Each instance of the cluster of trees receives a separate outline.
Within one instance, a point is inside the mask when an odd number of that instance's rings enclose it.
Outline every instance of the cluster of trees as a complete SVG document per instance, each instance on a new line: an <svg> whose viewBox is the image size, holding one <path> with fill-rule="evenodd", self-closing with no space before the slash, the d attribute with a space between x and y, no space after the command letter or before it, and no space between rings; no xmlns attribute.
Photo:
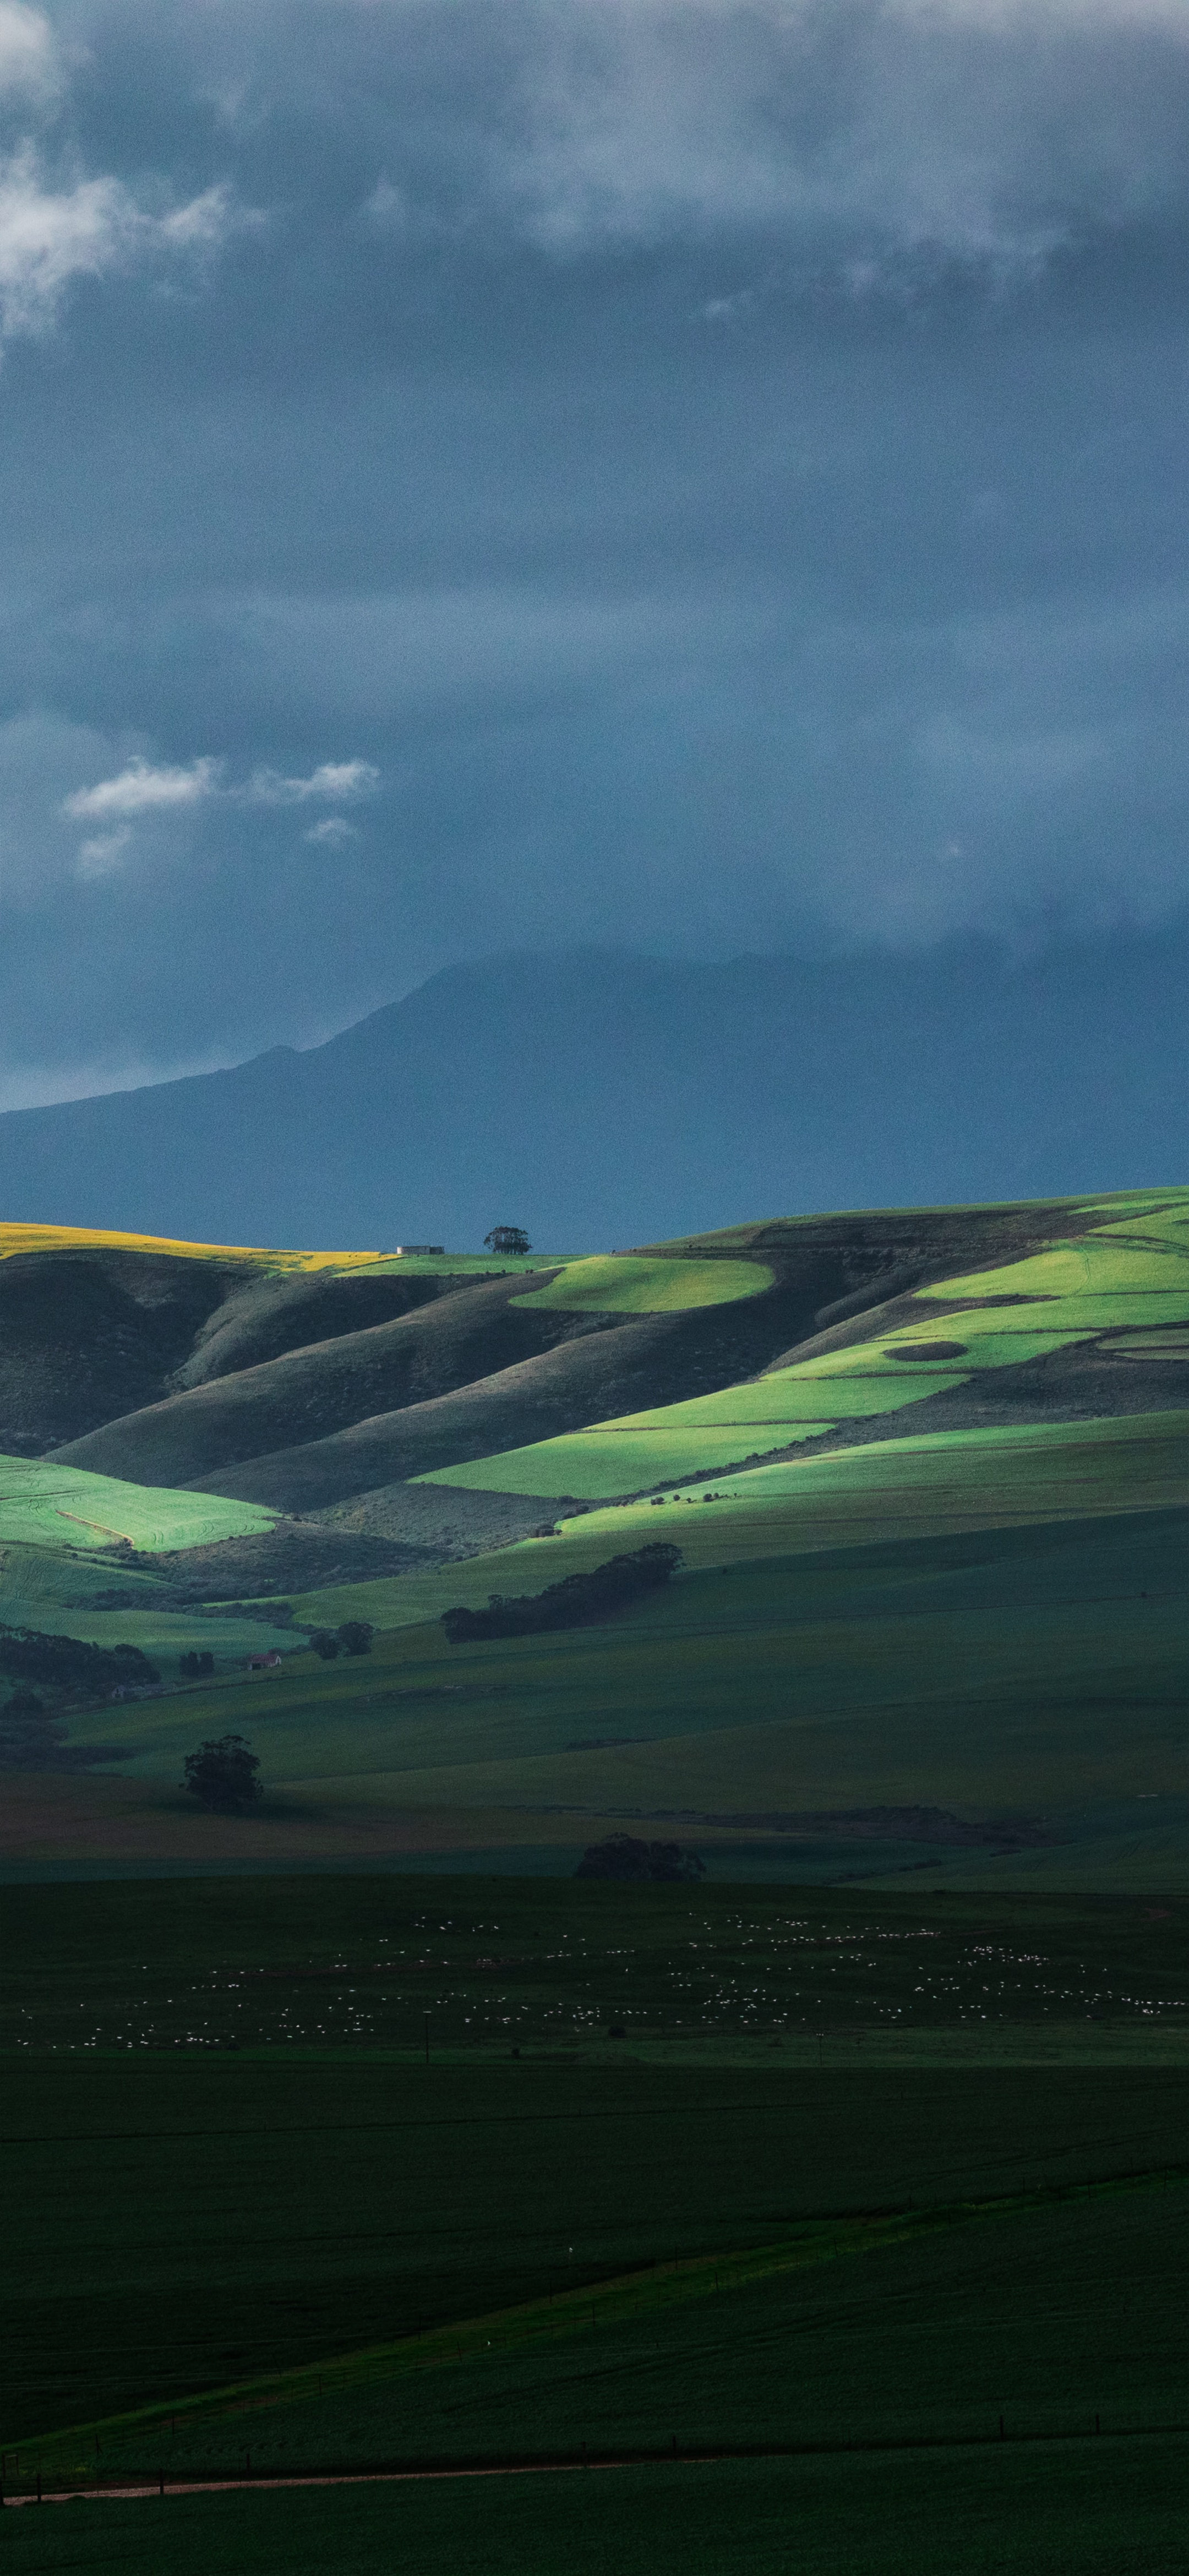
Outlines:
<svg viewBox="0 0 1189 2576"><path fill-rule="evenodd" d="M208 1650L194 1650L181 1655L179 1659L179 1669L183 1675L192 1678L203 1678L212 1675L214 1671L214 1654Z"/></svg>
<svg viewBox="0 0 1189 2576"><path fill-rule="evenodd" d="M349 1655L362 1655L370 1653L375 1630L373 1624L365 1621L345 1621L335 1630L320 1628L311 1632L309 1639L310 1648L323 1660L333 1660L343 1651Z"/></svg>
<svg viewBox="0 0 1189 2576"><path fill-rule="evenodd" d="M218 1739L206 1739L194 1752L185 1757L183 1788L210 1812L237 1814L246 1812L264 1796L263 1787L259 1779L259 1761L241 1735L231 1731Z"/></svg>
<svg viewBox="0 0 1189 2576"><path fill-rule="evenodd" d="M0 1709L0 1770L78 1770L90 1765L120 1758L124 1749L116 1745L94 1743L73 1747L67 1743L67 1727L60 1718L50 1712L36 1693L21 1690L14 1693Z"/></svg>
<svg viewBox="0 0 1189 2576"><path fill-rule="evenodd" d="M484 1239L484 1247L496 1253L515 1256L525 1256L532 1248L526 1230L515 1226L501 1225L493 1228Z"/></svg>
<svg viewBox="0 0 1189 2576"><path fill-rule="evenodd" d="M609 1616L641 1596L667 1584L681 1559L680 1548L660 1542L618 1555L593 1570L568 1575L535 1596L490 1595L488 1609L475 1611L458 1605L442 1614L442 1624L450 1643L527 1634L591 1624Z"/></svg>
<svg viewBox="0 0 1189 2576"><path fill-rule="evenodd" d="M704 1864L697 1855L684 1849L676 1842L648 1841L619 1832L588 1848L575 1873L576 1877L632 1882L692 1883L704 1876Z"/></svg>
<svg viewBox="0 0 1189 2576"><path fill-rule="evenodd" d="M40 1769L52 1767L59 1757L66 1735L65 1725L48 1714L41 1699L31 1692L21 1691L14 1694L0 1710L0 1767L7 1769Z"/></svg>
<svg viewBox="0 0 1189 2576"><path fill-rule="evenodd" d="M160 1672L135 1645L121 1642L109 1650L73 1637L3 1626L0 1630L0 1674L15 1681L45 1684L76 1695L107 1696L115 1689L147 1687L160 1683Z"/></svg>

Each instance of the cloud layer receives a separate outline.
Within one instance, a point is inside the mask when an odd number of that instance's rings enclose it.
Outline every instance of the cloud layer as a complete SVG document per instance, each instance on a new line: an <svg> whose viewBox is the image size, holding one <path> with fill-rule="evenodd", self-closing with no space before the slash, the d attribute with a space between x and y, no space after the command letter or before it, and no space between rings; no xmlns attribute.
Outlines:
<svg viewBox="0 0 1189 2576"><path fill-rule="evenodd" d="M180 11L157 0L0 1L0 1085L67 1084L108 1064L206 1063L343 1024L451 958L499 947L596 939L666 950L927 943L973 927L1014 943L1059 942L1103 921L1173 922L1189 903L1189 547L1182 500L1189 403L1189 13L1180 0L501 0L302 0L298 42L291 0Z"/></svg>

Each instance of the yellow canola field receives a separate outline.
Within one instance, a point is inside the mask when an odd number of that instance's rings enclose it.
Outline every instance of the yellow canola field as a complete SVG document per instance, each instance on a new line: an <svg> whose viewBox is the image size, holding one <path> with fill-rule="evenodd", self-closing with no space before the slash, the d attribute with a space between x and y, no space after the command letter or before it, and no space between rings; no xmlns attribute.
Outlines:
<svg viewBox="0 0 1189 2576"><path fill-rule="evenodd" d="M0 1222L0 1260L19 1254L70 1250L111 1249L195 1259L244 1262L279 1271L310 1271L349 1268L372 1263L382 1257L373 1251L309 1251L209 1244L102 1229Z"/></svg>

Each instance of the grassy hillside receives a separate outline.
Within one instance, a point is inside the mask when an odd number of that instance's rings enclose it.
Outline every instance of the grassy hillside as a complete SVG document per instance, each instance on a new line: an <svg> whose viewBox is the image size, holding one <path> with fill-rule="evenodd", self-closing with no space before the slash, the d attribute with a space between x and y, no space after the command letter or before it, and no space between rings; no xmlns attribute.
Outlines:
<svg viewBox="0 0 1189 2576"><path fill-rule="evenodd" d="M673 1311L726 1303L762 1292L773 1285L773 1271L757 1262L689 1258L670 1260L611 1255L590 1257L569 1263L543 1287L531 1293L534 1307L598 1313L629 1313Z"/></svg>
<svg viewBox="0 0 1189 2576"><path fill-rule="evenodd" d="M274 1515L254 1507L203 1495L133 1484L40 1460L0 1458L0 1541L52 1547L77 1529L86 1544L112 1547L125 1544L149 1554L193 1548L272 1527Z"/></svg>
<svg viewBox="0 0 1189 2576"><path fill-rule="evenodd" d="M107 1638L107 1623L169 1660L210 1638L216 1681L127 1710L122 1761L57 1779L10 1775L0 1828L8 1864L56 1851L119 1861L484 1853L564 1869L597 1834L652 1815L705 1851L713 1867L807 1877L921 1868L929 1877L1062 1885L1180 1885L1189 1866L1189 1783L1182 1754L1184 1546L1189 1487L1189 1191L1115 1200L778 1221L650 1252L551 1263L540 1280L456 1274L447 1258L247 1272L145 1250L19 1252L1 1269L25 1299L6 1342L10 1367L55 1353L43 1319L70 1310L58 1371L65 1383L154 1367L165 1392L44 1455L18 1458L0 1486L0 1539L10 1542L0 1617ZM596 1626L454 1649L437 1624L447 1606L527 1593L662 1534L683 1552L671 1590ZM177 1794L181 1757L203 1732L248 1731L261 1757L269 1798L255 1819L205 1818ZM367 1660L322 1664L304 1649L305 1630L364 1617L380 1632ZM282 1673L247 1685L240 1642L253 1627L285 1647ZM122 1594L101 1600L88 1565L119 1536ZM71 1714L72 1757L108 1741L101 1709Z"/></svg>
<svg viewBox="0 0 1189 2576"><path fill-rule="evenodd" d="M867 1422L927 1401L965 1396L967 1406L1000 1403L1015 1414L1075 1403L1080 1383L1061 1371L1061 1354L1079 1351L1096 1359L1102 1412L1131 1413L1142 1400L1135 1370L1172 1377L1189 1362L1189 1200L1150 1195L1097 1224L1102 1209L1079 1212L1086 1229L1073 1240L998 1266L954 1275L818 1336L807 1357L713 1396L608 1421L581 1434L435 1472L439 1480L482 1489L584 1497L611 1496L742 1463L750 1456L741 1435L754 1432L751 1452L772 1454L794 1442L827 1438L844 1423ZM1031 1385L1020 1384L1031 1363Z"/></svg>

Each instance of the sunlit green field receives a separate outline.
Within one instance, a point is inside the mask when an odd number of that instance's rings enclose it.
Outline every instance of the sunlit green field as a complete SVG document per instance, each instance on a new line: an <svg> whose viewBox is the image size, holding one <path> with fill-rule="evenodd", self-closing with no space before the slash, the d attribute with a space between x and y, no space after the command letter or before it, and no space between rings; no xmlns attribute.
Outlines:
<svg viewBox="0 0 1189 2576"><path fill-rule="evenodd" d="M1182 1195L1112 1218L1079 1239L998 1268L959 1275L920 1292L920 1301L943 1302L948 1312L911 1319L895 1330L814 1356L717 1395L647 1411L499 1455L439 1470L419 1481L492 1491L593 1498L649 1489L671 1479L716 1470L857 1418L879 1416L976 1381L980 1373L1034 1360L1116 1329L1115 1336L1156 1335L1161 1358L1189 1359L1189 1218ZM541 1294L558 1304L582 1302L566 1283L623 1264L576 1264ZM735 1262L671 1262L651 1267L724 1276L743 1267ZM607 1305L608 1297L596 1279L589 1302ZM764 1435L731 1442L733 1428Z"/></svg>
<svg viewBox="0 0 1189 2576"><path fill-rule="evenodd" d="M773 1272L759 1261L677 1260L629 1255L604 1255L569 1262L555 1279L534 1294L533 1303L578 1311L634 1313L679 1311L731 1302L756 1294L772 1285Z"/></svg>
<svg viewBox="0 0 1189 2576"><path fill-rule="evenodd" d="M272 1527L276 1515L260 1507L208 1495L135 1484L43 1460L0 1456L0 1541L111 1547L126 1541L145 1553L184 1549Z"/></svg>

